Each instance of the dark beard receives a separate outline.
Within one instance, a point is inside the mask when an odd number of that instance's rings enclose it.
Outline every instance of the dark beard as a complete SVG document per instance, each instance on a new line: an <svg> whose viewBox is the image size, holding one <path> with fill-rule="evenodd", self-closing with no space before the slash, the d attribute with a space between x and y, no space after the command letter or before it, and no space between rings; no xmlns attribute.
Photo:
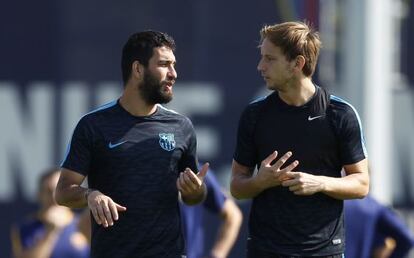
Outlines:
<svg viewBox="0 0 414 258"><path fill-rule="evenodd" d="M172 99L172 94L169 94L162 91L162 83L154 76L151 73L148 69L145 69L144 78L142 84L138 86L140 91L141 96L146 103L151 105L160 104L165 104L171 101Z"/></svg>

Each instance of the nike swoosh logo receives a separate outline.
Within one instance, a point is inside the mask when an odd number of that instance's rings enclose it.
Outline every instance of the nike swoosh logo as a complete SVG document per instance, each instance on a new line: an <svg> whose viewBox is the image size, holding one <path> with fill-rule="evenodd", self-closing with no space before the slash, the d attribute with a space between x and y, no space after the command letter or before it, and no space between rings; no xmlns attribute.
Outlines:
<svg viewBox="0 0 414 258"><path fill-rule="evenodd" d="M319 116L312 117L310 116L308 117L308 121L310 121L323 117L323 115L319 115Z"/></svg>
<svg viewBox="0 0 414 258"><path fill-rule="evenodd" d="M113 144L110 142L109 141L108 147L111 149L123 144L124 143L128 141L123 141L118 143Z"/></svg>

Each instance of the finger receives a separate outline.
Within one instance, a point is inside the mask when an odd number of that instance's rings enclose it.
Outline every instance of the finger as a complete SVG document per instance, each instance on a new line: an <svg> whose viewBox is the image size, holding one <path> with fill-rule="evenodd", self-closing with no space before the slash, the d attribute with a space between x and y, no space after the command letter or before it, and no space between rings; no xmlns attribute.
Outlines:
<svg viewBox="0 0 414 258"><path fill-rule="evenodd" d="M98 225L101 225L101 221L97 213L97 212L96 208L91 208L90 210L95 220Z"/></svg>
<svg viewBox="0 0 414 258"><path fill-rule="evenodd" d="M201 169L197 175L198 178L203 181L206 175L209 168L209 164L208 162L204 164Z"/></svg>
<svg viewBox="0 0 414 258"><path fill-rule="evenodd" d="M128 209L124 206L118 204L114 202L115 206L117 210L118 211L123 212L127 210Z"/></svg>
<svg viewBox="0 0 414 258"><path fill-rule="evenodd" d="M300 176L300 172L285 171L281 171L281 173L279 175L279 179L281 182L294 179L298 179Z"/></svg>
<svg viewBox="0 0 414 258"><path fill-rule="evenodd" d="M99 205L95 208L97 209L97 213L102 225L105 227L107 227L108 226L104 213L103 209L101 205Z"/></svg>
<svg viewBox="0 0 414 258"><path fill-rule="evenodd" d="M299 162L300 161L296 160L283 169L283 171L289 172L296 168L299 164Z"/></svg>
<svg viewBox="0 0 414 258"><path fill-rule="evenodd" d="M277 161L275 163L272 167L274 170L279 170L282 165L292 156L292 151L291 153L290 151L286 153Z"/></svg>
<svg viewBox="0 0 414 258"><path fill-rule="evenodd" d="M185 182L192 184L197 184L195 185L199 184L200 179L198 178L196 174L193 173L191 169L187 168L184 172L184 176ZM188 181L189 180L191 181Z"/></svg>
<svg viewBox="0 0 414 258"><path fill-rule="evenodd" d="M279 152L275 151L271 153L268 157L263 160L261 165L264 166L269 166L272 161L277 157L278 153Z"/></svg>
<svg viewBox="0 0 414 258"><path fill-rule="evenodd" d="M301 186L299 185L292 185L294 186L290 186L289 189L290 191L294 192L298 192L302 190L303 190Z"/></svg>
<svg viewBox="0 0 414 258"><path fill-rule="evenodd" d="M313 193L307 192L306 191L303 187L298 186L297 188L289 189L296 195L310 195Z"/></svg>
<svg viewBox="0 0 414 258"><path fill-rule="evenodd" d="M195 174L190 170L189 172L185 173L191 181L193 187L191 188L196 189L198 188L203 184L204 176L199 176L200 174L201 173L205 175L206 173L207 172L200 171L197 175ZM207 165L207 169L208 171L208 167Z"/></svg>
<svg viewBox="0 0 414 258"><path fill-rule="evenodd" d="M286 187L290 187L295 185L297 184L297 180L295 179L289 179L291 180L286 180L281 183L282 185L282 186Z"/></svg>
<svg viewBox="0 0 414 258"><path fill-rule="evenodd" d="M294 191L292 192L296 195L308 195L310 194L306 194L303 189L299 189L301 190Z"/></svg>
<svg viewBox="0 0 414 258"><path fill-rule="evenodd" d="M182 192L186 193L189 192L189 189L187 185L186 184L184 177L184 173L180 173L179 181L180 187Z"/></svg>
<svg viewBox="0 0 414 258"><path fill-rule="evenodd" d="M180 177L178 177L176 181L176 185L178 190L181 191L182 191L182 189L180 183Z"/></svg>
<svg viewBox="0 0 414 258"><path fill-rule="evenodd" d="M112 226L113 224L113 220L111 211L108 206L108 203L103 203L103 210L105 218L109 226Z"/></svg>
<svg viewBox="0 0 414 258"><path fill-rule="evenodd" d="M112 217L116 222L119 219L117 206L116 205L114 202L110 202L109 201L108 206L112 215Z"/></svg>
<svg viewBox="0 0 414 258"><path fill-rule="evenodd" d="M186 168L184 172L184 175L187 175L189 178L190 179L195 183L197 184L200 180L198 176L199 173L197 174L193 172L190 168Z"/></svg>
<svg viewBox="0 0 414 258"><path fill-rule="evenodd" d="M198 179L196 175L191 172L187 172L186 170L183 177L186 185L189 189L193 190L197 190L198 187L202 184L200 180L201 179Z"/></svg>

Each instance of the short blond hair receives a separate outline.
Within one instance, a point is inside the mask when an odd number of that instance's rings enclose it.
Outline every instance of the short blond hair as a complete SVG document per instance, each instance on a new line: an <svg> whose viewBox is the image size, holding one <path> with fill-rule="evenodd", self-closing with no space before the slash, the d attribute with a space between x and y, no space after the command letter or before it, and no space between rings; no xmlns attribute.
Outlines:
<svg viewBox="0 0 414 258"><path fill-rule="evenodd" d="M321 42L318 33L305 23L299 22L287 22L273 25L265 25L260 32L262 43L265 38L271 41L275 46L280 47L283 53L290 62L299 55L302 55L306 61L302 71L305 76L309 77L313 75L315 69L321 46Z"/></svg>

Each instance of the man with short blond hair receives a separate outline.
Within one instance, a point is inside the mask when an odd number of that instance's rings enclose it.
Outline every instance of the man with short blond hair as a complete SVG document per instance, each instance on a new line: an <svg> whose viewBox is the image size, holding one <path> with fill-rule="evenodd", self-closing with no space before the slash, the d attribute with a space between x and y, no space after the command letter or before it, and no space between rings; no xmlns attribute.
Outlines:
<svg viewBox="0 0 414 258"><path fill-rule="evenodd" d="M248 258L276 258L309 257L342 258L345 247L343 213L343 200L363 197L368 193L369 182L366 151L360 121L355 109L348 103L330 94L312 82L321 43L318 34L307 25L300 22L287 22L262 28L260 49L261 57L258 68L272 94L249 104L242 114L239 123L237 142L232 168L231 191L234 197L240 199L253 198L249 223ZM258 172L255 176L253 172L257 166ZM341 177L342 168L346 175Z"/></svg>

